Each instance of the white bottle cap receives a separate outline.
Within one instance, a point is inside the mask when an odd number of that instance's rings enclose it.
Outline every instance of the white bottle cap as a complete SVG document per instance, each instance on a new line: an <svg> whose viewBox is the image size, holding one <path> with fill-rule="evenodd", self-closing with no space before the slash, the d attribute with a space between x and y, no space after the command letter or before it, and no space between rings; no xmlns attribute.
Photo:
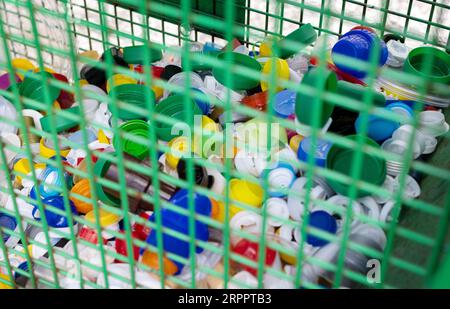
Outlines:
<svg viewBox="0 0 450 309"><path fill-rule="evenodd" d="M240 230L244 231L248 233L259 234L262 232L262 219L260 215L251 211L243 210L236 213L232 218L229 223L232 230ZM232 232L231 231L231 235L230 239L232 244L236 244L240 239L241 237Z"/></svg>
<svg viewBox="0 0 450 309"><path fill-rule="evenodd" d="M370 196L368 196L358 199L358 201L364 209L365 214L375 220L378 220L380 213L380 207L377 203L374 198Z"/></svg>
<svg viewBox="0 0 450 309"><path fill-rule="evenodd" d="M234 289L253 288L257 288L258 282L258 280L250 273L246 271L240 271L232 277L233 281L232 283L230 279L230 281L228 285L229 289ZM246 286L239 285L240 282L241 283ZM234 283L234 282L238 282L238 283Z"/></svg>
<svg viewBox="0 0 450 309"><path fill-rule="evenodd" d="M408 175L406 175L403 191L405 197L407 198L414 199L420 196L421 192L421 190L420 186L417 182L412 176ZM395 180L395 184L397 191L399 188L399 176L397 176Z"/></svg>
<svg viewBox="0 0 450 309"><path fill-rule="evenodd" d="M284 199L278 198L274 197L276 198L269 198L266 203L267 203L267 212L269 216L268 219L268 224L272 226L277 227L281 226L283 222L279 218L286 220L290 219L289 218L289 210L287 204L287 203Z"/></svg>
<svg viewBox="0 0 450 309"><path fill-rule="evenodd" d="M384 183L383 184L383 188L391 192L391 193L394 192L395 186L395 179L391 176L387 175ZM387 196L374 196L375 201L379 204L383 204L389 201L391 197Z"/></svg>

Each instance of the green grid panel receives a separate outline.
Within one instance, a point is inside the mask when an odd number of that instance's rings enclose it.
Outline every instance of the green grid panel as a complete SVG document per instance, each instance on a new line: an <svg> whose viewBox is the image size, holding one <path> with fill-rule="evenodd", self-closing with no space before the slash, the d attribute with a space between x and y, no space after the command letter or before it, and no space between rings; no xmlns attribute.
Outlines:
<svg viewBox="0 0 450 309"><path fill-rule="evenodd" d="M388 191L359 182L362 167L363 138L358 138L355 142L331 132L321 133L318 126L324 98L337 106L361 112L363 120L361 137L367 133L367 116L371 114L418 126L417 117L408 120L374 106L372 93L366 92L361 101L324 91L320 82L312 86L283 81L282 87L301 93L315 93L312 133L313 149L318 137L357 151L350 175L341 175L327 169L316 167L312 159L305 163L295 162L307 178L305 210L312 202L333 211L337 206L326 201L312 200L311 193L314 177L321 176L328 180L351 181L350 203L341 217L344 221L342 234L337 236L308 228L306 215L302 223L284 219L284 224L299 228L303 241L308 233L327 239L340 247L336 261L329 263L303 254L304 241L299 244L300 250L294 251L273 240L264 233L269 217L266 207L256 209L243 204L238 206L262 215L262 230L258 235L232 230L229 225L195 213L193 191L225 203L225 222L229 222L231 199L228 186L222 196L194 183L194 165L217 169L227 180L238 178L258 181L264 189L264 200L268 198L268 177L258 179L233 169L233 160L227 157L221 165L198 157L186 159L188 179L182 180L158 171L158 153L170 151L167 146L158 142L154 127L150 126L148 139L137 138L136 142L150 146L149 169L125 159L122 147L116 147L116 156L87 148L87 125L112 131L119 140L132 137L118 133L119 120L117 116L119 108L143 113L150 122L157 120L171 125L177 122L154 112L155 100L146 95L144 110L124 104L115 97L90 96L109 103L112 112L111 129L93 123L84 116L84 105L80 104L80 116L54 110L49 94L50 85L73 93L77 102L87 95L78 76L82 65L96 66L105 70L108 78L117 73L139 78L139 74L115 65L109 53L103 64L78 54L83 51L96 50L100 53L110 48L134 45L157 46L182 57L184 70L189 71L194 57L189 51L190 43L212 41L222 45L238 36L250 49L257 48L265 37L282 37L308 22L332 44L339 36L358 24L373 27L379 34L392 33L403 35L411 48L425 43L444 48L448 45L450 27L445 22L450 8L445 1L410 0L401 5L396 1L255 1L223 1L223 15L220 19L194 10L198 1L182 0L179 6L166 6L156 1L151 8L168 15L167 19L156 19L149 11L146 1L131 1L124 7L104 1L2 0L0 5L2 48L1 69L13 76L12 58L27 57L42 71L47 66L71 78L71 85L48 79L43 74L35 73L45 89L44 102L38 102L20 96L18 84L13 82L11 91L0 90L0 94L12 102L19 112L25 105L44 106L52 124L50 132L28 128L22 116L12 122L24 132L26 141L31 134L50 139L59 146L55 124L58 117L68 118L79 122L83 140L81 146L62 138L61 145L87 152L87 172L64 165L60 154L52 161L34 152L28 142L19 149L1 143L1 170L8 180L17 175L30 180L37 186L40 182L35 171L29 177L7 169L5 151L12 150L31 161L41 162L56 167L60 176L65 171L89 180L92 199L78 195L74 197L93 203L95 223L88 221L82 216L71 216L69 203L70 187L52 187L64 197L64 211L15 191L10 182L0 191L13 198L14 210L3 210L20 222L18 235L25 250L30 244L49 251L43 258L36 259L26 250L20 252L5 246L2 235L16 232L6 229L0 229L0 256L15 254L22 256L28 266L25 271L1 259L0 266L11 280L14 272L23 276L17 287L44 287L59 288L66 278L80 275L67 272L59 260L69 260L79 264L79 272L94 271L98 273L102 283L83 279L80 287L109 288L111 280L120 280L132 288L141 286L135 267L155 278L160 287L203 288L205 283L194 280L196 272L200 271L219 280L225 288L243 283L230 281L237 262L257 268L259 289L264 285L263 270L275 277L309 288L339 287L350 279L362 287L422 287L438 268L442 252L448 251L448 220L450 209L450 171L448 134L443 137L437 150L424 162L412 161L412 146L402 160L423 175L422 194L418 200L405 200L402 195L407 170L403 169L400 175L400 188L391 198L395 200L394 221L383 225L362 214L357 218L363 222L381 227L387 235L387 244L383 253L350 241L351 221L357 190L364 188L375 194L386 195ZM191 267L189 280L164 274L162 268L155 270L129 256L124 257L102 243L95 244L77 238L75 228L84 225L94 229L99 235L106 230L100 226L100 210L106 210L123 218L124 233L108 230L116 239L125 239L128 252L135 246L156 253L159 265L168 258ZM227 90L223 101L215 100L216 107L224 108L226 121L231 121L233 112L264 119L268 124L277 123L286 129L296 130L296 124L277 117L273 112L276 77L274 73L262 75L242 67L233 67L231 58L220 59L201 55L213 66L224 70L227 81L231 84L234 75L250 75L269 81L268 113L263 113L232 102L231 92ZM126 187L125 169L151 177L157 194L163 182L190 191L188 210L162 200L157 195L141 194ZM345 267L345 257L349 250L369 254L382 262L382 283L375 285L368 283L366 277ZM20 216L16 199L37 203L41 214L46 208L69 218L69 231L64 233L49 227L45 219L39 222ZM155 85L183 95L184 103L198 96L190 90L190 80L178 87L153 78L150 73L151 55L148 51L144 54L145 73L144 83L150 87ZM298 264L290 274L264 265L266 247L295 256ZM169 209L189 216L189 234L185 235L162 226L161 209ZM259 243L259 259L255 262L235 254L230 248L233 234ZM94 174L92 156L113 161L118 165L119 183L112 183ZM152 223L130 212L127 196L138 196L154 205L156 222ZM190 257L186 259L163 251L162 232L189 242ZM221 256L222 269L197 266L194 253L197 246ZM135 221L157 231L157 247L133 238L131 225ZM100 203L94 187L96 182L120 192L121 207ZM206 224L219 236L220 246L195 240L195 220ZM428 83L403 73L386 70L381 74L416 84L422 96L426 94ZM312 266L331 272L330 281L311 283L305 276L305 269ZM44 244L26 236L24 224L42 227L45 236ZM50 239L54 233L75 244L70 252L51 246ZM112 258L128 264L127 276L111 272L107 264ZM369 67L368 86L374 87L376 75L376 50L367 64L355 63ZM320 73L325 73L326 45L316 47ZM81 249L95 251L99 257L96 263L84 258ZM372 154L385 159L395 159L396 155L370 148ZM185 103L186 122L192 129L191 111ZM343 58L343 63L354 66L353 60ZM423 13L418 16L412 15L418 7ZM186 25L193 25L192 32L186 32ZM241 10L245 11L245 23L241 18ZM421 108L421 103L415 103L414 110ZM0 122L11 122L1 115ZM10 284L8 280L0 279L1 283ZM214 36L218 30L222 37Z"/></svg>

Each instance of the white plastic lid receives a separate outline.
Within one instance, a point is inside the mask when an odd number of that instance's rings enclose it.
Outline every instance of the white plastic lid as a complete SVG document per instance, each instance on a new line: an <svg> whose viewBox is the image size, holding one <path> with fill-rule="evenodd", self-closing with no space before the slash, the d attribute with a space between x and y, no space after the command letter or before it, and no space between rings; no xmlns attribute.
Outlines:
<svg viewBox="0 0 450 309"><path fill-rule="evenodd" d="M7 99L2 96L0 96L0 114L2 117L7 119L11 121L15 121L17 118L17 113L15 108ZM4 134L9 133L15 134L17 131L17 127L14 126L7 123L3 121L0 121L0 134Z"/></svg>
<svg viewBox="0 0 450 309"><path fill-rule="evenodd" d="M15 134L11 133L4 133L1 135L1 139L5 144L9 144L17 148L21 148L21 141L19 137ZM6 157L7 164L9 164L16 157L17 153L12 149L8 149L4 148L4 152Z"/></svg>
<svg viewBox="0 0 450 309"><path fill-rule="evenodd" d="M262 232L262 219L260 215L252 211L242 210L235 214L230 221L230 229L235 230L241 230L250 233L258 234ZM234 244L238 242L241 237L232 232L231 231L231 243Z"/></svg>
<svg viewBox="0 0 450 309"><path fill-rule="evenodd" d="M420 196L421 192L421 190L420 186L417 182L412 176L408 175L406 175L403 191L404 195L405 196L409 198L414 199ZM395 180L396 189L398 189L399 183L399 177L397 176Z"/></svg>
<svg viewBox="0 0 450 309"><path fill-rule="evenodd" d="M258 280L250 273L246 271L240 271L232 277L232 278L234 282L230 281L228 287L231 289L253 288L257 288L258 282ZM246 286L239 285L239 283L243 283ZM235 282L239 282L237 283L233 283Z"/></svg>
<svg viewBox="0 0 450 309"><path fill-rule="evenodd" d="M383 188L391 192L394 192L395 186L395 179L391 176L387 175L384 183L383 184ZM389 201L391 197L387 196L374 196L375 201L379 204L383 204Z"/></svg>
<svg viewBox="0 0 450 309"><path fill-rule="evenodd" d="M235 166L238 171L245 174L249 174L258 177L266 166L266 161L264 157L255 153L247 151L243 149L239 150L234 159Z"/></svg>
<svg viewBox="0 0 450 309"><path fill-rule="evenodd" d="M366 215L374 219L374 220L378 220L380 213L380 207L377 203L374 198L370 196L365 196L367 197L360 198L358 201L361 205L363 208Z"/></svg>
<svg viewBox="0 0 450 309"><path fill-rule="evenodd" d="M270 171L268 175L268 180L271 191L272 190L283 192L285 192L291 185L295 178L295 174L294 173L291 169L283 167L279 167Z"/></svg>
<svg viewBox="0 0 450 309"><path fill-rule="evenodd" d="M284 223L279 218L286 220L289 218L289 210L287 204L287 203L284 199L273 197L275 198L269 198L266 203L267 203L267 212L269 215L268 220L268 224L272 226L277 227L281 226Z"/></svg>

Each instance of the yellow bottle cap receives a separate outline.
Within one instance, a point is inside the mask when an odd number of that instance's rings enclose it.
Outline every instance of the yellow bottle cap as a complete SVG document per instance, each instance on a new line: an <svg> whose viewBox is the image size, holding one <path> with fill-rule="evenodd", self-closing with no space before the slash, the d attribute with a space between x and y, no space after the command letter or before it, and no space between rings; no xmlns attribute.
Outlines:
<svg viewBox="0 0 450 309"><path fill-rule="evenodd" d="M44 67L44 71L49 73L52 74L56 73L53 69L46 67ZM35 68L33 71L35 72L39 72L40 70L39 68Z"/></svg>
<svg viewBox="0 0 450 309"><path fill-rule="evenodd" d="M297 264L297 260L296 256L290 255L283 252L279 252L280 254L280 258L286 263L291 265L295 265Z"/></svg>
<svg viewBox="0 0 450 309"><path fill-rule="evenodd" d="M35 68L35 67L28 59L22 58L16 58L12 60L12 67L16 69L25 71L34 70ZM23 73L24 72L17 72L17 76L18 74L22 80L24 78Z"/></svg>
<svg viewBox="0 0 450 309"><path fill-rule="evenodd" d="M209 117L204 115L202 115L202 129L206 132L217 132L219 131L219 127L217 123Z"/></svg>
<svg viewBox="0 0 450 309"><path fill-rule="evenodd" d="M183 136L178 136L180 137L173 138L168 144L169 149L170 148L171 152L166 154L166 162L172 169L176 169L177 166L182 154L186 153L188 149L188 142L187 138Z"/></svg>
<svg viewBox="0 0 450 309"><path fill-rule="evenodd" d="M158 270L159 268L159 264L158 255L155 253L151 252L147 250L143 254L141 262L151 268ZM169 259L167 257L163 256L164 273L167 275L174 275L178 270L178 268L175 263L174 263Z"/></svg>
<svg viewBox="0 0 450 309"><path fill-rule="evenodd" d="M82 180L78 182L72 187L71 192L79 195L84 197L88 199L91 199L91 193L90 189L89 180L87 179L82 179ZM70 200L72 201L76 208L79 213L83 213L84 214L89 212L93 210L93 204L90 202L86 202L79 199L74 196L70 196Z"/></svg>
<svg viewBox="0 0 450 309"><path fill-rule="evenodd" d="M25 175L29 173L31 170L30 163L28 159L26 158L22 158L15 163L13 167L14 171L18 173L25 174ZM41 169L45 168L45 164L41 163L35 163L34 165L34 169ZM20 185L22 179L20 175L16 175L16 178Z"/></svg>
<svg viewBox="0 0 450 309"><path fill-rule="evenodd" d="M107 82L107 92L109 93L111 88L114 87L116 87L123 84L137 84L138 81L135 79L131 77L127 76L123 74L114 74Z"/></svg>
<svg viewBox="0 0 450 309"><path fill-rule="evenodd" d="M103 144L110 144L110 142L108 138L103 131L104 130L99 129L97 139L98 137L98 141Z"/></svg>
<svg viewBox="0 0 450 309"><path fill-rule="evenodd" d="M268 57L272 55L272 47L271 49L272 44L268 41L265 41L261 43L259 50L259 56L262 57Z"/></svg>
<svg viewBox="0 0 450 309"><path fill-rule="evenodd" d="M0 282L0 290L3 289L13 289L13 287L4 283ZM0 273L0 278L4 280L10 282L8 283L12 283L10 279L7 275Z"/></svg>
<svg viewBox="0 0 450 309"><path fill-rule="evenodd" d="M236 179L232 179L230 182L230 198L233 200L238 201L247 205L255 207L260 207L263 201L264 192L262 188L259 184L244 180ZM233 205L233 207L240 209L240 207Z"/></svg>
<svg viewBox="0 0 450 309"><path fill-rule="evenodd" d="M60 105L58 101L54 101L53 104L53 108L56 110L61 110L61 109Z"/></svg>
<svg viewBox="0 0 450 309"><path fill-rule="evenodd" d="M120 217L110 212L100 209L99 212L100 226L103 228L107 227L120 221ZM94 209L86 214L85 219L90 222L95 224L96 222Z"/></svg>
<svg viewBox="0 0 450 309"><path fill-rule="evenodd" d="M286 60L280 59L275 59L275 74L277 82L276 86L275 91L278 92L284 89L284 87L279 85L278 86L278 81L281 80L289 80L290 75L289 66ZM269 79L270 79L271 73L273 69L273 59L269 59L264 65L262 71L263 74ZM265 81L261 81L261 88L264 92L265 91L269 89L269 84Z"/></svg>
<svg viewBox="0 0 450 309"><path fill-rule="evenodd" d="M299 146L300 142L305 138L301 135L295 135L290 139L289 144L290 148L296 153L297 153Z"/></svg>
<svg viewBox="0 0 450 309"><path fill-rule="evenodd" d="M82 87L86 85L89 85L89 82L87 80L83 79L82 79L80 80L79 81L80 87Z"/></svg>
<svg viewBox="0 0 450 309"><path fill-rule="evenodd" d="M155 95L155 99L157 100L161 98L164 92L164 89L158 86L153 85L155 86L152 87L152 91L153 90Z"/></svg>
<svg viewBox="0 0 450 309"><path fill-rule="evenodd" d="M79 54L79 56L93 59L97 60L100 57L97 51L93 50L88 50L90 51L86 51Z"/></svg>
<svg viewBox="0 0 450 309"><path fill-rule="evenodd" d="M50 158L56 155L56 151L53 149L47 147L44 142L44 138L41 138L39 147L40 151L40 155L46 158ZM65 157L69 154L70 150L71 149L67 149L65 150L61 150L60 153L61 156Z"/></svg>
<svg viewBox="0 0 450 309"><path fill-rule="evenodd" d="M217 203L218 211L217 210L214 214L214 217L212 213L212 218L219 221L219 222L224 223L225 219L225 203L223 202L215 202ZM238 212L243 210L235 205L231 204L229 206L229 219L231 220Z"/></svg>

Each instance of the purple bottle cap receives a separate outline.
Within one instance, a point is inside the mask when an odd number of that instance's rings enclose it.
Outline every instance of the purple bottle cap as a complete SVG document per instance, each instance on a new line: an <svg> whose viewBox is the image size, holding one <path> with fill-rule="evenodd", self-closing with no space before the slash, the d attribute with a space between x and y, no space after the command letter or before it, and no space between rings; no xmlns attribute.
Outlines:
<svg viewBox="0 0 450 309"><path fill-rule="evenodd" d="M8 73L6 73L0 76L0 89L4 90L8 89L11 85L10 74ZM17 83L21 82L21 81L20 77L16 74L15 75L15 79Z"/></svg>

